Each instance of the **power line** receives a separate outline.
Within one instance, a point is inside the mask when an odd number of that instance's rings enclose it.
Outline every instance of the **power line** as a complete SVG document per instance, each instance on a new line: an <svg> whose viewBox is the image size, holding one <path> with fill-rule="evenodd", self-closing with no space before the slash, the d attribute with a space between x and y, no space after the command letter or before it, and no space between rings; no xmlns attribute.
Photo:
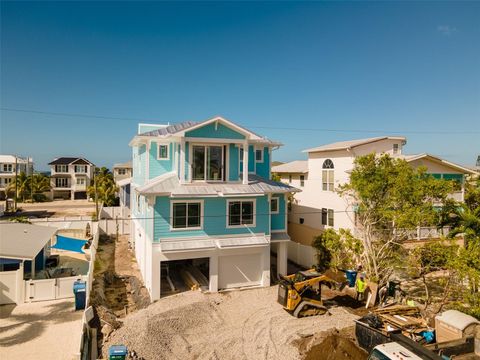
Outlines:
<svg viewBox="0 0 480 360"><path fill-rule="evenodd" d="M426 131L414 130L406 130L402 131L396 130L379 130L357 129L343 129L321 128L282 127L266 126L255 126L243 125L246 127L254 129L282 130L287 131L316 131L323 132L358 133L372 133L383 134L387 133L394 134L436 134L440 135L463 134L480 134L480 131L468 130L463 131L443 130ZM108 116L74 113L54 112L35 110L1 107L0 110L4 111L51 115L55 116L76 117L113 120L136 121L146 121L153 122L159 120L153 119L146 119L122 117Z"/></svg>

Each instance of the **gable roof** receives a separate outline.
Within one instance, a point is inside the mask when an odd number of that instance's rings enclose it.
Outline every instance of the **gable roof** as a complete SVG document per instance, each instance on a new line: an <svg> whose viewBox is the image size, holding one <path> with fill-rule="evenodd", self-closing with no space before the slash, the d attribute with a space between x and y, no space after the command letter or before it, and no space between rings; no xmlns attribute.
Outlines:
<svg viewBox="0 0 480 360"><path fill-rule="evenodd" d="M457 171L462 172L465 174L473 174L477 173L473 170L468 168L451 162L441 158L427 153L420 153L422 154L399 155L395 157L401 158L407 161L407 162L411 162L422 159L426 158L432 161L454 169Z"/></svg>
<svg viewBox="0 0 480 360"><path fill-rule="evenodd" d="M75 163L75 164L79 164L94 165L94 164L83 158L77 157L59 157L52 161L53 162L48 163L48 165L67 165Z"/></svg>
<svg viewBox="0 0 480 360"><path fill-rule="evenodd" d="M304 150L302 151L307 153L316 152L320 152L342 150L348 150L353 148L359 146L379 141L384 140L400 140L406 143L406 138L401 136L384 136L382 137L377 137L361 139L346 141L337 142L329 144L324 145L317 147Z"/></svg>
<svg viewBox="0 0 480 360"><path fill-rule="evenodd" d="M275 166L272 167L271 171L275 173L307 173L308 171L308 161L306 160L297 160L290 162Z"/></svg>
<svg viewBox="0 0 480 360"><path fill-rule="evenodd" d="M118 163L114 164L113 169L118 168L132 168L132 161L130 161L132 160L128 161L124 163Z"/></svg>
<svg viewBox="0 0 480 360"><path fill-rule="evenodd" d="M143 133L140 134L134 137L134 140L144 137L161 137L166 138L174 135L177 136L185 136L185 133L215 122L221 123L246 136L250 142L267 143L276 146L283 145L280 143L261 136L229 120L219 116L217 116L200 122L188 121L170 125L165 127ZM133 140L130 143L131 146L133 144Z"/></svg>

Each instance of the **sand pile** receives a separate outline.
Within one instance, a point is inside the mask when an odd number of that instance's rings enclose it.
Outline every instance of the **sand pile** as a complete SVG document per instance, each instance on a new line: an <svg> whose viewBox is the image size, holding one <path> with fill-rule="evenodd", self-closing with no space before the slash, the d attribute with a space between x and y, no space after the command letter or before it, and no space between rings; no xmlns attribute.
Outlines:
<svg viewBox="0 0 480 360"><path fill-rule="evenodd" d="M336 328L340 329L352 325L356 316L339 307L330 307L330 315L296 319L286 312L276 302L277 287L238 291L222 294L203 294L199 292L187 292L162 299L147 308L127 316L122 327L111 334L103 349L104 358L110 344L124 344L146 359L299 359L300 355L296 343L298 339L312 337L316 333Z"/></svg>

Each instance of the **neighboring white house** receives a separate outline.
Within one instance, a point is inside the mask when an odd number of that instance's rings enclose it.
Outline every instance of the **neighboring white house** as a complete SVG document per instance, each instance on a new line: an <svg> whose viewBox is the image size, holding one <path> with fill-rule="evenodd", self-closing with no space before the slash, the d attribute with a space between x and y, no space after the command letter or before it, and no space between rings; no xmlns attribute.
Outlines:
<svg viewBox="0 0 480 360"><path fill-rule="evenodd" d="M395 157L404 159L414 167L425 166L428 172L435 177L458 181L459 185L457 190L452 195L456 200L463 201L464 191L464 175L473 173L472 170L429 154L405 155L403 149L407 138L396 136L379 137L339 142L304 150L308 155L308 161L296 161L272 167L272 172L280 175L281 181L299 188L303 191L296 194L289 216L289 234L293 241L310 246L313 237L318 235L326 228L340 228L349 229L355 232L355 217L354 204L338 194L337 189L341 185L349 182L349 175L354 166L354 161L356 157L374 153L378 154L385 153Z"/></svg>
<svg viewBox="0 0 480 360"><path fill-rule="evenodd" d="M129 161L125 163L119 163L114 165L112 170L114 177L115 182L118 184L119 181L127 178L131 178L132 176L132 163L133 162Z"/></svg>
<svg viewBox="0 0 480 360"><path fill-rule="evenodd" d="M30 176L33 172L33 162L32 158L26 158L20 157L13 155L0 155L0 200L5 200L5 190L10 183L14 181L16 174L24 173Z"/></svg>
<svg viewBox="0 0 480 360"><path fill-rule="evenodd" d="M49 163L51 167L51 195L53 199L60 198L75 200L80 199L87 199L87 189L93 179L95 167L95 165L86 159L79 157L60 157Z"/></svg>

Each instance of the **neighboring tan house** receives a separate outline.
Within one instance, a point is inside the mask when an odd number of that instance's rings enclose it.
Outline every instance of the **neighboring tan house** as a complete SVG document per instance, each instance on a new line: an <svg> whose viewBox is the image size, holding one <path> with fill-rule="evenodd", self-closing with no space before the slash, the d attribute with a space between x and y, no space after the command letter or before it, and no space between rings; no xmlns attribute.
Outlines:
<svg viewBox="0 0 480 360"><path fill-rule="evenodd" d="M270 285L270 268L271 249L277 252L277 273L286 274L287 268L287 196L298 190L283 183L270 180L272 151L282 144L258 135L224 118L217 117L203 122L187 122L171 125L139 125L138 133L130 142L133 152L133 169L131 206L133 225L131 234L137 261L147 288L153 300L158 299L171 282L172 270L193 265L207 280L207 290L214 292L220 289Z"/></svg>
<svg viewBox="0 0 480 360"><path fill-rule="evenodd" d="M131 186L132 168L132 163L130 160L129 162L116 164L114 165L113 170L114 178L119 190L118 191L120 206L130 208L130 200L131 194L130 190Z"/></svg>
<svg viewBox="0 0 480 360"><path fill-rule="evenodd" d="M302 192L296 194L289 217L289 234L292 240L310 246L313 237L319 235L325 228L340 228L349 229L355 234L355 205L346 198L339 195L336 191L339 186L349 182L349 175L354 166L355 157L375 153L379 154L384 153L397 158L403 158L414 167L425 166L428 172L437 178L441 178L458 181L458 188L451 196L459 201L463 201L465 175L473 173L472 170L429 154L403 155L403 148L406 143L406 138L397 136L386 136L372 138L339 142L305 150L308 155L308 161L296 161L273 167L272 172L276 173L281 177L281 181L300 188ZM432 234L430 230L418 231L419 237Z"/></svg>
<svg viewBox="0 0 480 360"><path fill-rule="evenodd" d="M5 191L9 184L13 182L17 173L19 176L22 172L30 176L33 172L33 162L32 158L26 158L20 157L13 155L0 155L0 200L5 200Z"/></svg>
<svg viewBox="0 0 480 360"><path fill-rule="evenodd" d="M79 157L60 157L49 163L51 167L51 195L53 199L59 198L75 200L82 199L87 199L87 189L93 180L95 165L86 159Z"/></svg>

